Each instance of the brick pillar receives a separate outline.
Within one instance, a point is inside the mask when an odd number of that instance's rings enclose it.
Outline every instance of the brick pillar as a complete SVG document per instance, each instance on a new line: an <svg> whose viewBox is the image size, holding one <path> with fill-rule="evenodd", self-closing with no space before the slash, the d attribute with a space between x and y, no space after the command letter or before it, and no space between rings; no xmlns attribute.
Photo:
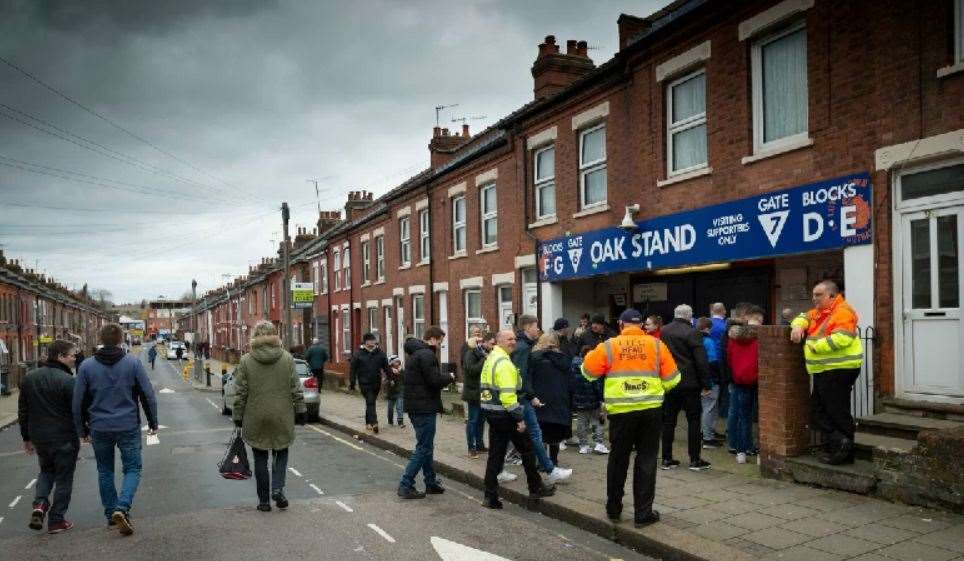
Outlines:
<svg viewBox="0 0 964 561"><path fill-rule="evenodd" d="M802 347L789 341L790 328L783 326L762 326L758 328L760 360L759 383L759 430L761 473L767 477L780 477L786 458L803 455L810 444L809 409L810 380L805 368Z"/></svg>

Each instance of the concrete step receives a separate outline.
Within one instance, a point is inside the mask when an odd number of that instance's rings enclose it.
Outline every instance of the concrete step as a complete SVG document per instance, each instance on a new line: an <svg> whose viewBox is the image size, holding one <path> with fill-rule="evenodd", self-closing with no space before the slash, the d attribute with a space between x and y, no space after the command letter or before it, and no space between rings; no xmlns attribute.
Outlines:
<svg viewBox="0 0 964 561"><path fill-rule="evenodd" d="M964 422L964 404L940 403L891 397L882 397L879 403L883 412L901 414L918 417Z"/></svg>
<svg viewBox="0 0 964 561"><path fill-rule="evenodd" d="M866 495L872 494L876 488L878 480L874 472L874 467L871 462L857 459L854 464L834 466L820 463L817 459L812 456L807 455L787 459L786 464L790 471L794 480L800 483Z"/></svg>
<svg viewBox="0 0 964 561"><path fill-rule="evenodd" d="M858 459L867 460L872 460L875 456L899 454L909 454L917 445L916 439L899 438L895 437L863 432L858 432L855 436L855 454Z"/></svg>
<svg viewBox="0 0 964 561"><path fill-rule="evenodd" d="M964 423L958 421L890 412L885 412L859 418L857 422L857 430L861 433L866 433L912 440L916 440L919 432L925 430L939 430L956 428L964 425Z"/></svg>

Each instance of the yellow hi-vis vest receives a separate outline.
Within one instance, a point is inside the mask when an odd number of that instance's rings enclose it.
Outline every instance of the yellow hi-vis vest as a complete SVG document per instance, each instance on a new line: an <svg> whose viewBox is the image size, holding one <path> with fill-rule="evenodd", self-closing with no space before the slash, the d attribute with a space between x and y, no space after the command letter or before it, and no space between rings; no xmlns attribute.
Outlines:
<svg viewBox="0 0 964 561"><path fill-rule="evenodd" d="M522 387L522 380L517 369L506 352L500 347L496 346L487 356L482 369L480 381L480 400L481 408L490 414L498 414L509 415L516 418L521 418L522 412L522 407L518 400L518 393Z"/></svg>
<svg viewBox="0 0 964 561"><path fill-rule="evenodd" d="M837 295L831 305L824 311L813 309L804 314L801 314L791 322L791 326L806 329L807 335L804 351L806 367L810 375L836 370L861 368L863 361L863 350L861 340L857 332L857 315L841 295Z"/></svg>
<svg viewBox="0 0 964 561"><path fill-rule="evenodd" d="M659 340L643 332L638 326L631 325L624 328L620 335L601 343L586 355L582 365L583 376L590 380L604 376L604 402L608 413L615 414L661 407L665 393L681 382L681 375L669 349Z"/></svg>

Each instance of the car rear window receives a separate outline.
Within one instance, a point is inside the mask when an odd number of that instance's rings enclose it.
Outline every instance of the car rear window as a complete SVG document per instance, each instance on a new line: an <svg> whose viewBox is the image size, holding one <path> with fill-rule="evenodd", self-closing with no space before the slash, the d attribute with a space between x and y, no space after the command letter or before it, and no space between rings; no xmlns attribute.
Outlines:
<svg viewBox="0 0 964 561"><path fill-rule="evenodd" d="M308 365L305 363L296 362L295 367L296 373L301 377L306 377L310 375Z"/></svg>

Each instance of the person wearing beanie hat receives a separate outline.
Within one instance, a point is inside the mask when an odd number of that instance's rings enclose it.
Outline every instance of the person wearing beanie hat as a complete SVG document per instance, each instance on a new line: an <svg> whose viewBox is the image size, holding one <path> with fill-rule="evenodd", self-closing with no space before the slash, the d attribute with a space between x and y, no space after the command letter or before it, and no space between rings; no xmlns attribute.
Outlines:
<svg viewBox="0 0 964 561"><path fill-rule="evenodd" d="M392 354L387 358L389 368L386 370L384 382L387 404L387 410L388 426L392 426L397 416L397 423L399 427L405 427L404 422L402 388L403 378L401 359L396 355Z"/></svg>
<svg viewBox="0 0 964 561"><path fill-rule="evenodd" d="M566 318L557 318L554 323L552 329L558 337L559 341L559 350L568 357L569 360L578 355L578 349L571 333L570 324Z"/></svg>
<svg viewBox="0 0 964 561"><path fill-rule="evenodd" d="M591 316L589 328L583 333L578 342L578 348L585 346L592 348L596 348L599 344L616 335L607 324L606 319L602 314L596 313Z"/></svg>

